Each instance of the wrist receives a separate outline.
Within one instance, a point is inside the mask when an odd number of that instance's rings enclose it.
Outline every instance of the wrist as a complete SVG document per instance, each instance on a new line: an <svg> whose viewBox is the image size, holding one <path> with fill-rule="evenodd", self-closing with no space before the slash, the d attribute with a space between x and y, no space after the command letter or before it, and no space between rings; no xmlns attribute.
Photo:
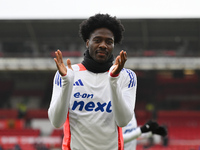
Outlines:
<svg viewBox="0 0 200 150"><path fill-rule="evenodd" d="M111 72L110 71L110 76L112 77L116 77L120 75L118 74L114 74Z"/></svg>
<svg viewBox="0 0 200 150"><path fill-rule="evenodd" d="M63 74L65 75L60 75L63 77L67 75L68 74Z"/></svg>

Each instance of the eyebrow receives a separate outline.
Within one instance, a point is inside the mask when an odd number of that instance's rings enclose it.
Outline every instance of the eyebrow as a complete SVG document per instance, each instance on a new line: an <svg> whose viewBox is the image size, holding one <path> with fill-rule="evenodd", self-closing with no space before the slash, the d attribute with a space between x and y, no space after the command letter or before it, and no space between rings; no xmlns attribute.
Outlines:
<svg viewBox="0 0 200 150"><path fill-rule="evenodd" d="M98 38L103 38L100 36L94 36L93 39ZM107 38L105 39L113 40L114 42L114 38Z"/></svg>

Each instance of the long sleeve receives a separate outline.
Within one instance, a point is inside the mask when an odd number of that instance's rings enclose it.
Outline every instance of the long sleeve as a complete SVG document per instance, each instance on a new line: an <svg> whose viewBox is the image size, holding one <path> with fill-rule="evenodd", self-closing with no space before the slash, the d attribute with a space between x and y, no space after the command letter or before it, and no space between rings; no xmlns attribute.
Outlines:
<svg viewBox="0 0 200 150"><path fill-rule="evenodd" d="M127 69L123 69L124 73L122 75L122 71L117 77L112 77L111 78L110 73L112 70L112 66L109 72L109 78L111 94L112 106L114 117L116 122L118 126L123 127L127 125L129 123L133 116L134 112L136 97L136 93L137 81L135 73L132 71Z"/></svg>
<svg viewBox="0 0 200 150"><path fill-rule="evenodd" d="M137 128L133 130L133 131L129 133L123 134L124 142L125 143L127 143L133 140L139 138L137 137L141 136L142 133L140 127L137 127Z"/></svg>
<svg viewBox="0 0 200 150"><path fill-rule="evenodd" d="M133 140L137 139L141 140L142 139L146 139L152 136L153 135L151 131L150 131L146 133L142 133L140 127L137 127L136 129L129 133L125 134L123 134L124 142L125 143L127 143Z"/></svg>
<svg viewBox="0 0 200 150"><path fill-rule="evenodd" d="M71 96L73 86L74 74L72 70L71 69L67 69L67 75L62 77L57 70L57 74L56 72L54 79L52 96L50 106L48 110L48 114L50 121L54 127L58 128L62 126L65 122L66 121L69 108L69 104Z"/></svg>

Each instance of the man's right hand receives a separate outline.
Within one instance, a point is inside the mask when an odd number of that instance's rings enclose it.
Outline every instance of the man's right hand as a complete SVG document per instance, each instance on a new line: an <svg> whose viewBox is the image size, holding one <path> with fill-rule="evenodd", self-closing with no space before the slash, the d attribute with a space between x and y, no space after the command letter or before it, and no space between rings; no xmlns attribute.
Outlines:
<svg viewBox="0 0 200 150"><path fill-rule="evenodd" d="M58 50L55 52L56 58L54 58L54 60L56 64L58 70L61 76L65 76L67 73L67 69L63 61L62 54L63 53L59 50ZM71 62L70 59L67 59L67 64L68 68L73 70L71 66Z"/></svg>

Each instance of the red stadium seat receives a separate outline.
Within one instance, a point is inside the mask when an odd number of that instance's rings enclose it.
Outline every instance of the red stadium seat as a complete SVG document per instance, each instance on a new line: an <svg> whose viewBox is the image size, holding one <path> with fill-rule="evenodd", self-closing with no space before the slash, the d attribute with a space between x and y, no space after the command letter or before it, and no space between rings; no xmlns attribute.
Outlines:
<svg viewBox="0 0 200 150"><path fill-rule="evenodd" d="M160 124L166 124L168 126L182 126L195 127L199 127L200 123L200 119L199 121L200 116L200 112L198 111L158 111L157 115L157 119Z"/></svg>
<svg viewBox="0 0 200 150"><path fill-rule="evenodd" d="M58 136L62 137L64 133L63 134L63 129L54 129L51 134L51 136Z"/></svg>
<svg viewBox="0 0 200 150"><path fill-rule="evenodd" d="M22 150L36 150L34 146L35 145L29 144L21 144L19 145L21 149Z"/></svg>
<svg viewBox="0 0 200 150"><path fill-rule="evenodd" d="M0 132L0 136L35 136L35 137L40 135L40 130L38 129L1 129Z"/></svg>
<svg viewBox="0 0 200 150"><path fill-rule="evenodd" d="M41 118L48 118L48 113L46 109L30 109L32 110L28 110L26 114L26 119Z"/></svg>
<svg viewBox="0 0 200 150"><path fill-rule="evenodd" d="M0 118L3 119L16 119L18 115L18 113L16 109L0 109Z"/></svg>
<svg viewBox="0 0 200 150"><path fill-rule="evenodd" d="M152 113L148 111L137 110L135 113L137 120L138 125L141 125L145 123L152 118Z"/></svg>

